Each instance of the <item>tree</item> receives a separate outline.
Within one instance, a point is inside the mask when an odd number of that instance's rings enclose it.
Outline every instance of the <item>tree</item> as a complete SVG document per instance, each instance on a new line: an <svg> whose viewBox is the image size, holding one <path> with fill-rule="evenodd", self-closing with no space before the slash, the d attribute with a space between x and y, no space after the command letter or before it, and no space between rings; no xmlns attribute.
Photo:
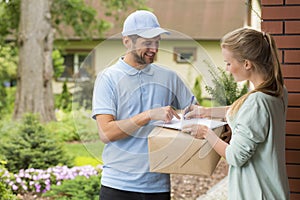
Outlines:
<svg viewBox="0 0 300 200"><path fill-rule="evenodd" d="M4 36L10 35L17 39L17 43L19 48L19 60L17 80L17 89L14 114L15 119L21 118L23 114L28 112L40 114L41 120L47 122L55 119L54 110L54 101L51 82L53 74L52 60L51 56L53 48L54 34L56 30L59 34L62 28L70 27L74 32L75 35L87 38L93 36L99 36L110 27L109 23L98 18L98 12L92 7L92 3L96 1L78 0L13 0L0 0L0 36L1 34L0 42L5 42ZM104 4L108 15L118 16L121 12L130 7L139 7L144 6L144 0L140 0L136 1L132 0L97 0ZM84 2L91 2L90 6Z"/></svg>
<svg viewBox="0 0 300 200"><path fill-rule="evenodd" d="M53 46L53 35L54 35L51 24L51 18L50 7L53 0L38 0L34 1L30 0L21 0L21 8L18 39L19 53L19 62L17 82L17 87L16 100L14 112L14 118L21 118L24 113L28 112L39 113L41 116L43 121L50 121L55 119L54 110L54 100L52 92L52 82L53 70L51 57Z"/></svg>

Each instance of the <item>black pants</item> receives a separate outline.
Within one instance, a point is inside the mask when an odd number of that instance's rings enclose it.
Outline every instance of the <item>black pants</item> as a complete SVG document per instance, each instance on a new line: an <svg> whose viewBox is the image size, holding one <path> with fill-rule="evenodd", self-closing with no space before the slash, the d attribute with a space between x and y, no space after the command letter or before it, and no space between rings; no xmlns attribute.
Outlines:
<svg viewBox="0 0 300 200"><path fill-rule="evenodd" d="M170 200L170 192L158 193L144 193L125 191L116 189L108 187L101 185L100 194L99 200Z"/></svg>

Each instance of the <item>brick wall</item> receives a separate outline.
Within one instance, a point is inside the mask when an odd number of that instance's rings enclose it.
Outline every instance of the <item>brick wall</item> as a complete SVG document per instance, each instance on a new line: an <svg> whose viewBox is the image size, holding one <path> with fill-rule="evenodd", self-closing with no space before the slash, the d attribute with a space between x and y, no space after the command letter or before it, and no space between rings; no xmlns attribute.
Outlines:
<svg viewBox="0 0 300 200"><path fill-rule="evenodd" d="M286 137L286 161L292 200L300 199L300 0L262 0L262 30L271 33L275 38L279 52L285 83L289 93L289 100L287 116Z"/></svg>

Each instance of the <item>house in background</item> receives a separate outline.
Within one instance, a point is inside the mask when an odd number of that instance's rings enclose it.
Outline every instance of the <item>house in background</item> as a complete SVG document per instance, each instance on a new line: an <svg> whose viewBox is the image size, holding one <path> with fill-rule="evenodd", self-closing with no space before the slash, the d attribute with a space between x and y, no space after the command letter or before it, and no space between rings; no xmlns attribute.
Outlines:
<svg viewBox="0 0 300 200"><path fill-rule="evenodd" d="M201 75L205 84L210 85L209 67L221 67L225 65L221 54L220 43L221 37L228 32L240 27L249 26L260 29L260 5L258 0L168 0L160 1L150 0L145 3L154 13L157 16L161 26L169 30L172 35L163 35L160 45L160 49L155 62L176 71L187 84L192 88L195 80L197 76ZM108 18L115 26L106 33L104 38L96 38L90 41L83 41L75 37L69 37L67 42L57 39L54 45L64 50L65 63L66 67L64 72L60 78L54 83L54 93L60 93L62 81L68 80L70 85L76 81L83 81L93 79L98 72L106 68L124 54L126 50L123 45L121 39L122 24L127 15L134 10L130 10L121 14L118 21ZM94 6L101 7L96 1L92 1Z"/></svg>

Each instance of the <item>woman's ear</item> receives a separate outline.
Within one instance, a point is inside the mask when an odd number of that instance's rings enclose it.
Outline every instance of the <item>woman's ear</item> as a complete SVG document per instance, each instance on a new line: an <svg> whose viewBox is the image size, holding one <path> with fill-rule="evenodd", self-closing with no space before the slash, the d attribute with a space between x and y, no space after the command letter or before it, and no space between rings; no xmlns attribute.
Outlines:
<svg viewBox="0 0 300 200"><path fill-rule="evenodd" d="M246 71L247 69L247 71L251 70L253 66L252 65L251 61L247 60L245 60L244 67Z"/></svg>

